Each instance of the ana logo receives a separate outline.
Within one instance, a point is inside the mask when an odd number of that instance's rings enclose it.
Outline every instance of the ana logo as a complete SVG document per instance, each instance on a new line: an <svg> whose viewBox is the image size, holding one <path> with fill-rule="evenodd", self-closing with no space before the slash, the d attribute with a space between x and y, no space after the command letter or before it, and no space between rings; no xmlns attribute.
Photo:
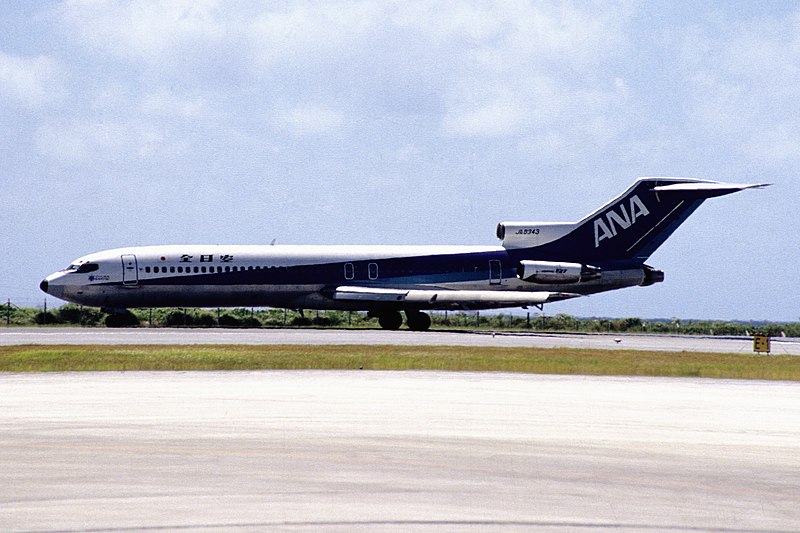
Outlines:
<svg viewBox="0 0 800 533"><path fill-rule="evenodd" d="M627 208L625 204L621 203L614 209L609 210L605 215L605 220L601 217L594 220L594 225L595 247L599 247L600 242L605 239L610 239L616 236L618 232L618 227L622 229L626 229L635 224L638 218L648 215L649 211L637 195L633 195L629 200Z"/></svg>

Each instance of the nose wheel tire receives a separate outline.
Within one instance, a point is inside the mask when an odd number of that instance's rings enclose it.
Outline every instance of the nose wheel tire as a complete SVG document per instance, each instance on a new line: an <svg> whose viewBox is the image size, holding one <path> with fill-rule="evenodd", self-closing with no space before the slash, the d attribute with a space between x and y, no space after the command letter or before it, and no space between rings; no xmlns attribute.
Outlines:
<svg viewBox="0 0 800 533"><path fill-rule="evenodd" d="M406 311L406 320L408 328L413 331L425 331L429 329L431 324L431 319L428 314L420 312L410 312Z"/></svg>

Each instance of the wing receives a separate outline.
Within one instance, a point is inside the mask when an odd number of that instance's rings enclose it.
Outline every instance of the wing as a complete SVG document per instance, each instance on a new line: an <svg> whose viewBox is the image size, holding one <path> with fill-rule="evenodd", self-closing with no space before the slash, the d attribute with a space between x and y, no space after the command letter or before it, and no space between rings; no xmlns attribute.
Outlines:
<svg viewBox="0 0 800 533"><path fill-rule="evenodd" d="M397 304L422 309L461 309L466 310L534 306L539 306L543 304L576 297L582 295L573 293L540 291L536 292L518 291L460 290L430 290L381 288L350 286L339 286L332 291L331 296L334 300L344 301L369 302L380 304Z"/></svg>

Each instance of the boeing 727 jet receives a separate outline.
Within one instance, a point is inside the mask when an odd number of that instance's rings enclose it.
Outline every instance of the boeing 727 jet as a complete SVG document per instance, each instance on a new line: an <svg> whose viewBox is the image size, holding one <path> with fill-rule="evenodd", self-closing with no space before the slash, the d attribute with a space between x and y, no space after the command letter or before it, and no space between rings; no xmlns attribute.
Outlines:
<svg viewBox="0 0 800 533"><path fill-rule="evenodd" d="M644 263L650 256L705 199L765 185L732 184L684 178L641 178L620 196L577 222L502 222L496 227L501 246L455 246L169 245L121 248L89 254L74 261L65 269L49 276L39 285L44 292L73 303L104 308L111 313L124 313L127 308L184 307L273 307L299 309L363 310L378 318L383 329L399 329L405 312L407 326L413 330L427 330L431 322L426 310L469 310L537 306L565 299L632 286L646 286L663 281L664 273ZM111 314L108 325L120 325Z"/></svg>

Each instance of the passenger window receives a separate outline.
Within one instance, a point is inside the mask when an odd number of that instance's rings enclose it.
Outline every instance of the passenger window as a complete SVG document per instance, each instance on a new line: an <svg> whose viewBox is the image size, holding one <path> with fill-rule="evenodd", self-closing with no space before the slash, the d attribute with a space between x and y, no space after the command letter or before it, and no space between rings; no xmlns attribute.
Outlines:
<svg viewBox="0 0 800 533"><path fill-rule="evenodd" d="M378 267L377 263L369 263L368 266L368 275L370 280L374 280L378 278Z"/></svg>
<svg viewBox="0 0 800 533"><path fill-rule="evenodd" d="M145 266L145 271L146 273L150 273L151 269L148 265L146 268Z"/></svg>
<svg viewBox="0 0 800 533"><path fill-rule="evenodd" d="M194 273L198 273L199 271L199 267L195 266L194 267Z"/></svg>
<svg viewBox="0 0 800 533"><path fill-rule="evenodd" d="M183 268L182 266L178 266L177 269L178 273L183 273Z"/></svg>
<svg viewBox="0 0 800 533"><path fill-rule="evenodd" d="M344 276L346 280L350 280L354 279L355 273L354 269L354 265L351 263L345 263L344 268Z"/></svg>
<svg viewBox="0 0 800 533"><path fill-rule="evenodd" d="M172 266L170 268L170 273L175 273L175 268L176 267Z"/></svg>

